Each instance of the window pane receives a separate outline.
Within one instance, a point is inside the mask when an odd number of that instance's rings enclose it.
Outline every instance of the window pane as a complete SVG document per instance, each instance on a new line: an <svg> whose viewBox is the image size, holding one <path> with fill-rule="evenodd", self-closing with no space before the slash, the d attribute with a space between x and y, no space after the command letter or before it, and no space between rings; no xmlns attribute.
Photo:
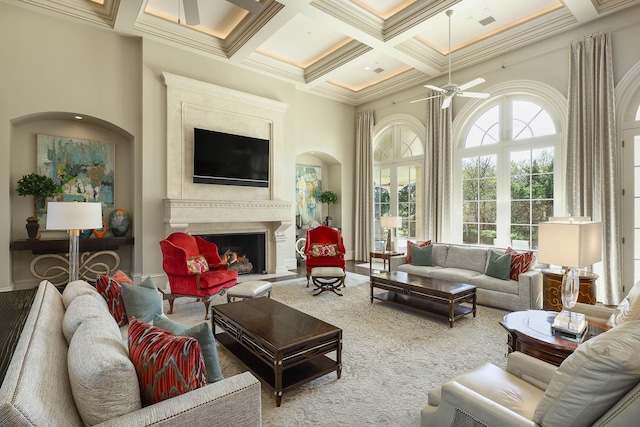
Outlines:
<svg viewBox="0 0 640 427"><path fill-rule="evenodd" d="M517 140L546 135L551 135L556 133L555 126L549 114L543 108L536 104L528 101L513 101L512 106L512 139Z"/></svg>
<svg viewBox="0 0 640 427"><path fill-rule="evenodd" d="M553 216L553 200L537 200L532 202L532 224L538 224L539 222L548 221L549 217Z"/></svg>
<svg viewBox="0 0 640 427"><path fill-rule="evenodd" d="M466 158L462 160L463 175L463 179L476 179L478 176L478 158L477 157L473 158Z"/></svg>
<svg viewBox="0 0 640 427"><path fill-rule="evenodd" d="M553 198L553 191L554 185L553 180L553 173L550 174L538 175L534 175L530 178L532 178L531 188L532 192L532 199L540 199Z"/></svg>
<svg viewBox="0 0 640 427"><path fill-rule="evenodd" d="M479 178L494 177L496 176L497 162L497 155L492 155L490 156L484 156L479 158L478 165L479 170L478 175Z"/></svg>
<svg viewBox="0 0 640 427"><path fill-rule="evenodd" d="M374 161L378 162L392 160L394 156L393 153L393 136L391 131L389 131L381 137L375 149L374 154Z"/></svg>
<svg viewBox="0 0 640 427"><path fill-rule="evenodd" d="M471 127L465 140L465 148L495 144L499 142L500 129L499 122L500 108L497 104L478 117L478 118Z"/></svg>
<svg viewBox="0 0 640 427"><path fill-rule="evenodd" d="M463 243L468 244L479 244L478 237L479 233L478 232L478 224L463 224Z"/></svg>
<svg viewBox="0 0 640 427"><path fill-rule="evenodd" d="M531 237L530 235L531 227L527 226L511 226L511 244L514 249L529 249L530 247L529 241Z"/></svg>
<svg viewBox="0 0 640 427"><path fill-rule="evenodd" d="M400 152L400 157L405 158L415 156L423 155L423 151L421 142L413 131L405 128L400 128L400 141L401 145Z"/></svg>
<svg viewBox="0 0 640 427"><path fill-rule="evenodd" d="M469 223L478 221L478 202L472 201L474 202L463 202L463 221Z"/></svg>
<svg viewBox="0 0 640 427"><path fill-rule="evenodd" d="M478 180L463 180L463 200L477 200L479 196L478 189Z"/></svg>
<svg viewBox="0 0 640 427"><path fill-rule="evenodd" d="M529 183L530 175L521 175L513 176L512 174L511 181L511 199L530 199L530 181Z"/></svg>
<svg viewBox="0 0 640 427"><path fill-rule="evenodd" d="M497 219L496 210L497 203L494 201L490 202L479 202L479 213L480 221L478 222L485 223L495 223Z"/></svg>
<svg viewBox="0 0 640 427"><path fill-rule="evenodd" d="M493 245L496 237L496 225L481 225L480 228L479 243L485 245Z"/></svg>
<svg viewBox="0 0 640 427"><path fill-rule="evenodd" d="M496 185L496 179L492 177L493 178L484 178L479 180L479 198L482 200L496 200L497 196Z"/></svg>
<svg viewBox="0 0 640 427"><path fill-rule="evenodd" d="M511 204L511 224L530 224L530 201L512 201Z"/></svg>

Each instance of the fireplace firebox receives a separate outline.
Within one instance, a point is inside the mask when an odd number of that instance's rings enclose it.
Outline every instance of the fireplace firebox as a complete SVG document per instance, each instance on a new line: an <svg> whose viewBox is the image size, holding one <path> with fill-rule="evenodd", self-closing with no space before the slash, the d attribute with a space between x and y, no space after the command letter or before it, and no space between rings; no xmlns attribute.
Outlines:
<svg viewBox="0 0 640 427"><path fill-rule="evenodd" d="M220 258L229 264L229 268L237 270L239 274L266 274L266 233L233 233L229 234L211 234L199 235L204 239L217 245Z"/></svg>

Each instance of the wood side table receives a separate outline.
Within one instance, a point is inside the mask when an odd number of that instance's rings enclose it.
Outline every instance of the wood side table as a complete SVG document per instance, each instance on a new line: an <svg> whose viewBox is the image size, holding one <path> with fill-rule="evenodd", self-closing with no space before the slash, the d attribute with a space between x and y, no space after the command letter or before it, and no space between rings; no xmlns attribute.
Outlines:
<svg viewBox="0 0 640 427"><path fill-rule="evenodd" d="M374 258L383 259L383 265L385 270L390 271L390 257L400 255L404 255L404 252L388 251L370 251L370 275L372 271L372 259ZM387 270L387 261L389 261L389 266Z"/></svg>
<svg viewBox="0 0 640 427"><path fill-rule="evenodd" d="M578 347L579 343L553 334L551 326L558 313L549 311L535 310L513 312L506 314L500 324L508 333L508 352L518 351L552 364L559 366ZM609 326L595 322L589 321L583 342L608 330Z"/></svg>
<svg viewBox="0 0 640 427"><path fill-rule="evenodd" d="M561 286L563 277L563 273L561 269L542 269L543 281L543 309L549 311L561 311L563 307L561 296ZM579 291L578 302L592 305L596 304L596 282L598 275L580 270L579 275L580 286Z"/></svg>

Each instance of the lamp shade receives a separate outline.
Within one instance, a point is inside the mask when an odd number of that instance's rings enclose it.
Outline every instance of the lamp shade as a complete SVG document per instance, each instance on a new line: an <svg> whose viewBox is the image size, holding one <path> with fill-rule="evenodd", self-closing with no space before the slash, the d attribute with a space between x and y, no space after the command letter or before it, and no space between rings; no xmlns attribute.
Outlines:
<svg viewBox="0 0 640 427"><path fill-rule="evenodd" d="M102 207L101 203L95 202L49 202L47 206L47 213L46 228L49 230L72 230L95 229L102 228Z"/></svg>
<svg viewBox="0 0 640 427"><path fill-rule="evenodd" d="M402 217L396 216L384 216L380 218L380 223L381 227L386 228L400 228L402 225Z"/></svg>
<svg viewBox="0 0 640 427"><path fill-rule="evenodd" d="M544 222L539 224L538 249L538 261L542 263L578 268L589 266L601 260L602 244L602 223L593 221L581 221L569 220L565 221Z"/></svg>

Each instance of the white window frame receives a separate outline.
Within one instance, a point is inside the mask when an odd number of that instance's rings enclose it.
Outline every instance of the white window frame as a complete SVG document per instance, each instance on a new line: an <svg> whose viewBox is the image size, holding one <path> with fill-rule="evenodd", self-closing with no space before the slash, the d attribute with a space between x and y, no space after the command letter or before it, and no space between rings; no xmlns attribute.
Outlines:
<svg viewBox="0 0 640 427"><path fill-rule="evenodd" d="M524 81L511 81L489 88L490 97L484 100L470 101L462 108L454 121L452 136L454 146L452 172L453 172L451 230L450 240L454 243L463 243L462 174L462 158L496 153L498 157L498 166L496 171L497 193L497 237L496 246L503 247L510 246L510 187L509 183L510 171L510 153L515 151L530 150L553 146L554 152L554 216L565 216L565 166L566 147L563 143L566 126L566 99L557 90L540 82ZM497 104L501 104L501 121L504 117L503 109L513 100L530 101L542 107L549 113L556 127L557 134L519 140L501 142L485 146L465 148L464 143L469 129L481 114ZM500 135L502 139L505 135L511 138L511 122L501 122Z"/></svg>
<svg viewBox="0 0 640 427"><path fill-rule="evenodd" d="M403 166L414 165L418 163L424 168L424 156L426 155L425 138L426 128L421 122L411 115L403 114L396 114L383 119L374 126L373 137L373 145L372 149L375 151L379 140L389 132L394 132L393 140L396 142L396 135L397 129L402 128L408 129L414 133L422 145L423 153L422 155L405 158L395 157L392 161L374 162L374 170L377 168L384 168L397 169ZM391 191L390 196L391 215L397 215L398 203L398 197L397 192ZM392 173L390 188L397 188L397 182L394 178L395 174ZM425 212L424 197L421 197L422 202L420 206L415 207L421 210L423 217ZM374 240L379 229L373 217L374 231ZM424 229L424 224L418 224L416 221L416 231L419 232ZM401 154L397 151L399 147L394 143L394 156ZM416 192L420 191L424 194L425 188L416 188ZM409 236L409 238L416 238L420 236ZM403 243L400 243L399 247L403 247ZM375 241L371 243L375 246Z"/></svg>

